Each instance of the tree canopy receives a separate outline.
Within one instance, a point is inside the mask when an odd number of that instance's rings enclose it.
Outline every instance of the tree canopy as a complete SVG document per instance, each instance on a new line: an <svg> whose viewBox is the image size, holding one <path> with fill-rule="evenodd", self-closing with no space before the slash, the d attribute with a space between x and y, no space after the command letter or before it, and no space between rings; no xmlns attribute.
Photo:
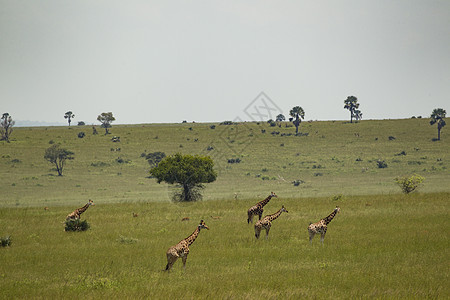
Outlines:
<svg viewBox="0 0 450 300"><path fill-rule="evenodd" d="M344 108L349 110L351 115L351 124L353 120L353 118L359 119L363 116L362 115L361 111L357 110L359 107L359 105L357 97L353 96L348 96L346 100L344 100Z"/></svg>
<svg viewBox="0 0 450 300"><path fill-rule="evenodd" d="M51 146L45 151L44 159L55 165L57 171L59 176L62 176L62 173L66 160L70 160L75 158L73 157L74 153L73 152L63 148L61 148L59 144L55 144Z"/></svg>
<svg viewBox="0 0 450 300"><path fill-rule="evenodd" d="M3 113L3 114L0 120L0 128L1 140L5 140L5 141L9 142L9 138L11 133L12 133L12 127L14 126L15 122L9 114L10 113Z"/></svg>
<svg viewBox="0 0 450 300"><path fill-rule="evenodd" d="M433 110L431 116L430 125L435 125L433 124L437 123L438 133L438 139L436 140L440 140L440 132L442 128L446 125L446 123L444 119L446 116L446 112L445 110L441 108L438 108Z"/></svg>
<svg viewBox="0 0 450 300"><path fill-rule="evenodd" d="M174 195L173 199L181 201L194 201L201 198L200 188L201 190L203 187L202 183L210 183L216 180L217 174L215 170L213 170L214 162L209 156L191 155L185 155L179 153L166 157L160 161L158 165L150 170L151 175L155 176L158 183L165 182L171 184L178 184L182 187L182 191Z"/></svg>
<svg viewBox="0 0 450 300"><path fill-rule="evenodd" d="M290 111L289 115L293 118L291 119L296 128L296 134L298 134L298 128L301 122L301 119L304 119L305 113L302 107L298 106L294 106Z"/></svg>
<svg viewBox="0 0 450 300"><path fill-rule="evenodd" d="M114 117L112 112L109 112L105 113L105 112L103 113L97 117L97 120L102 123L101 127L105 128L105 135L108 134L109 134L108 128L112 128L111 124L114 120L115 122L115 117Z"/></svg>
<svg viewBox="0 0 450 300"><path fill-rule="evenodd" d="M64 118L68 120L68 121L69 127L71 123L71 119L75 117L75 115L71 112L73 111L69 111L65 113Z"/></svg>

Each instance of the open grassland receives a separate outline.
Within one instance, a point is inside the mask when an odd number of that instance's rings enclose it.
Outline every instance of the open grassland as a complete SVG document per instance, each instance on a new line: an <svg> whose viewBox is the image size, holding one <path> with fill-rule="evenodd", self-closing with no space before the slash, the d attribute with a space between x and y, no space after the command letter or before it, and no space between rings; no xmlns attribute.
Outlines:
<svg viewBox="0 0 450 300"><path fill-rule="evenodd" d="M114 125L111 129L112 134L104 136L103 129L97 127L99 135L93 135L91 126L14 128L10 143L0 142L0 207L54 206L67 204L78 206L91 199L99 203L150 202L169 202L173 188L148 177L149 165L141 155L151 152L161 151L169 155L177 152L212 156L219 175L217 181L206 186L204 193L204 200L251 199L263 197L270 191L276 191L284 197L296 198L307 197L326 197L334 195L383 195L401 192L394 182L394 177L416 173L426 178L421 192L448 192L450 188L450 138L443 132L441 141L432 141L437 135L436 126L429 126L429 119L409 119L405 120L371 120L353 124L343 121L303 122L300 127L301 136L293 136L295 127L286 127L286 122L273 128L266 123L244 123L229 125L188 123L176 124ZM65 148L75 153L75 159L67 162L62 176L57 176L51 165L43 159L45 150L54 143L59 143ZM377 160L385 161L387 168L378 168ZM240 163L229 164L228 159L240 159ZM112 136L120 136L120 142L111 142ZM81 130L87 134L84 138L76 137ZM297 180L301 183L297 187L291 183Z"/></svg>
<svg viewBox="0 0 450 300"><path fill-rule="evenodd" d="M449 193L418 193L407 195L344 196L335 201L333 197L285 198L282 191L274 190L279 194L265 208L265 213L273 213L284 204L289 211L274 221L268 240L254 238L253 226L246 223L246 209L261 199L210 201L176 204L167 202L109 203L98 202L83 214L82 218L88 220L92 228L85 232L70 233L63 231L63 219L74 207L59 205L45 210L41 207L5 207L0 210L0 234L9 233L12 238L12 246L0 249L0 297L4 299L25 298L59 299L71 297L79 298L200 299L270 299L395 298L414 299L437 298L448 299L450 295L449 286ZM177 261L171 273L162 272L166 264L165 250L193 232L201 218L211 229L203 230L191 248L186 270L182 272L181 261ZM329 214L337 204L342 210L330 224L323 247L316 236L310 246L306 228L310 222L315 222ZM189 216L189 222L180 220Z"/></svg>

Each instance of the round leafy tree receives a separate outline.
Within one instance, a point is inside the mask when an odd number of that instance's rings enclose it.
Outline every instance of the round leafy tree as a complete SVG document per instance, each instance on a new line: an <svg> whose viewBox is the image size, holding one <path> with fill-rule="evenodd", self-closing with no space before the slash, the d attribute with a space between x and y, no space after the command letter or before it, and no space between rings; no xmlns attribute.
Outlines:
<svg viewBox="0 0 450 300"><path fill-rule="evenodd" d="M75 154L71 151L63 148L61 148L59 144L54 144L45 151L44 159L55 165L57 171L59 176L62 176L63 169L65 164L66 160L70 160L74 159L73 155Z"/></svg>
<svg viewBox="0 0 450 300"><path fill-rule="evenodd" d="M189 155L185 155L178 153L173 155L166 157L155 167L150 170L151 175L155 177L160 184L163 181L170 184L177 184L181 187L181 191L175 194L173 198L174 201L193 201L201 199L201 189L203 189L203 183L209 183L215 181L217 177L217 172L213 170L214 162L209 156Z"/></svg>

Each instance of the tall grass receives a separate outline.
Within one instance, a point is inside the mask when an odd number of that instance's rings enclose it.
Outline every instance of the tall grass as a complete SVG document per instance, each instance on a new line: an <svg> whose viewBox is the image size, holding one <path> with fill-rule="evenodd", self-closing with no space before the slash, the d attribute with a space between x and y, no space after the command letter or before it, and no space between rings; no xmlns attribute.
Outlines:
<svg viewBox="0 0 450 300"><path fill-rule="evenodd" d="M217 125L213 130L209 124L150 124L127 126L112 126L110 135L92 135L90 126L16 128L11 137L11 143L0 143L0 179L2 190L0 197L0 206L50 206L66 204L78 205L90 198L102 202L169 201L173 189L165 184L157 184L156 180L148 178L150 166L141 154L160 151L169 155L177 152L208 155L212 157L219 175L217 181L206 185L204 200L241 199L259 198L269 190L282 190L286 197L305 197L330 196L338 194L357 195L398 193L399 189L393 178L416 173L426 178L420 192L447 192L450 178L450 139L443 135L441 141L433 142L436 132L426 119L365 121L355 124L339 121L302 123L300 131L309 135L293 136L295 127L271 127L266 123L241 123L237 125ZM67 162L61 178L43 156L50 143L61 143L63 147L75 152L75 159ZM385 161L389 167L380 169L377 165L378 160ZM240 163L229 164L228 160L240 158ZM112 136L120 136L120 142L111 142ZM86 132L85 138L78 138L78 131ZM297 186L293 185L294 181L302 182Z"/></svg>
<svg viewBox="0 0 450 300"><path fill-rule="evenodd" d="M270 298L445 298L450 297L448 282L449 241L448 236L449 193L357 196L312 198L285 198L282 191L276 191L279 196L265 207L265 214L273 213L284 204L289 211L274 221L268 240L254 238L253 226L246 223L246 209L261 199L214 201L180 204L154 202L107 204L97 203L82 216L92 226L87 232L64 232L64 219L73 206L56 206L46 210L37 207L0 209L0 235L10 234L14 242L8 247L0 249L0 293L2 299L40 297L45 298L64 298L75 295L80 298L150 298L159 299L176 298L217 299L226 298L249 299L265 297ZM193 232L201 218L211 229L202 231L193 245L187 261L187 269L183 271L181 261L176 262L171 273L163 272L166 263L165 250ZM310 246L307 230L308 224L328 215L337 204L342 210L330 224L324 244L316 237ZM190 221L180 221L188 216Z"/></svg>

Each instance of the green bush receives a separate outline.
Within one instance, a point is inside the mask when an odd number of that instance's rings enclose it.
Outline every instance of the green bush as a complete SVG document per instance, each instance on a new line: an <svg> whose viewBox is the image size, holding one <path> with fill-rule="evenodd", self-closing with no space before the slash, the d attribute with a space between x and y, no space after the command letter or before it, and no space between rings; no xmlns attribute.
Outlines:
<svg viewBox="0 0 450 300"><path fill-rule="evenodd" d="M399 185L403 192L403 193L408 194L412 192L417 189L424 180L425 178L419 175L415 174L412 174L414 175L399 177L395 178L395 182Z"/></svg>
<svg viewBox="0 0 450 300"><path fill-rule="evenodd" d="M90 226L86 220L81 221L80 219L70 219L65 221L65 231L85 231L89 229L90 227Z"/></svg>
<svg viewBox="0 0 450 300"><path fill-rule="evenodd" d="M9 236L5 236L7 237L1 237L0 240L0 244L2 247L6 247L11 245L11 237Z"/></svg>

